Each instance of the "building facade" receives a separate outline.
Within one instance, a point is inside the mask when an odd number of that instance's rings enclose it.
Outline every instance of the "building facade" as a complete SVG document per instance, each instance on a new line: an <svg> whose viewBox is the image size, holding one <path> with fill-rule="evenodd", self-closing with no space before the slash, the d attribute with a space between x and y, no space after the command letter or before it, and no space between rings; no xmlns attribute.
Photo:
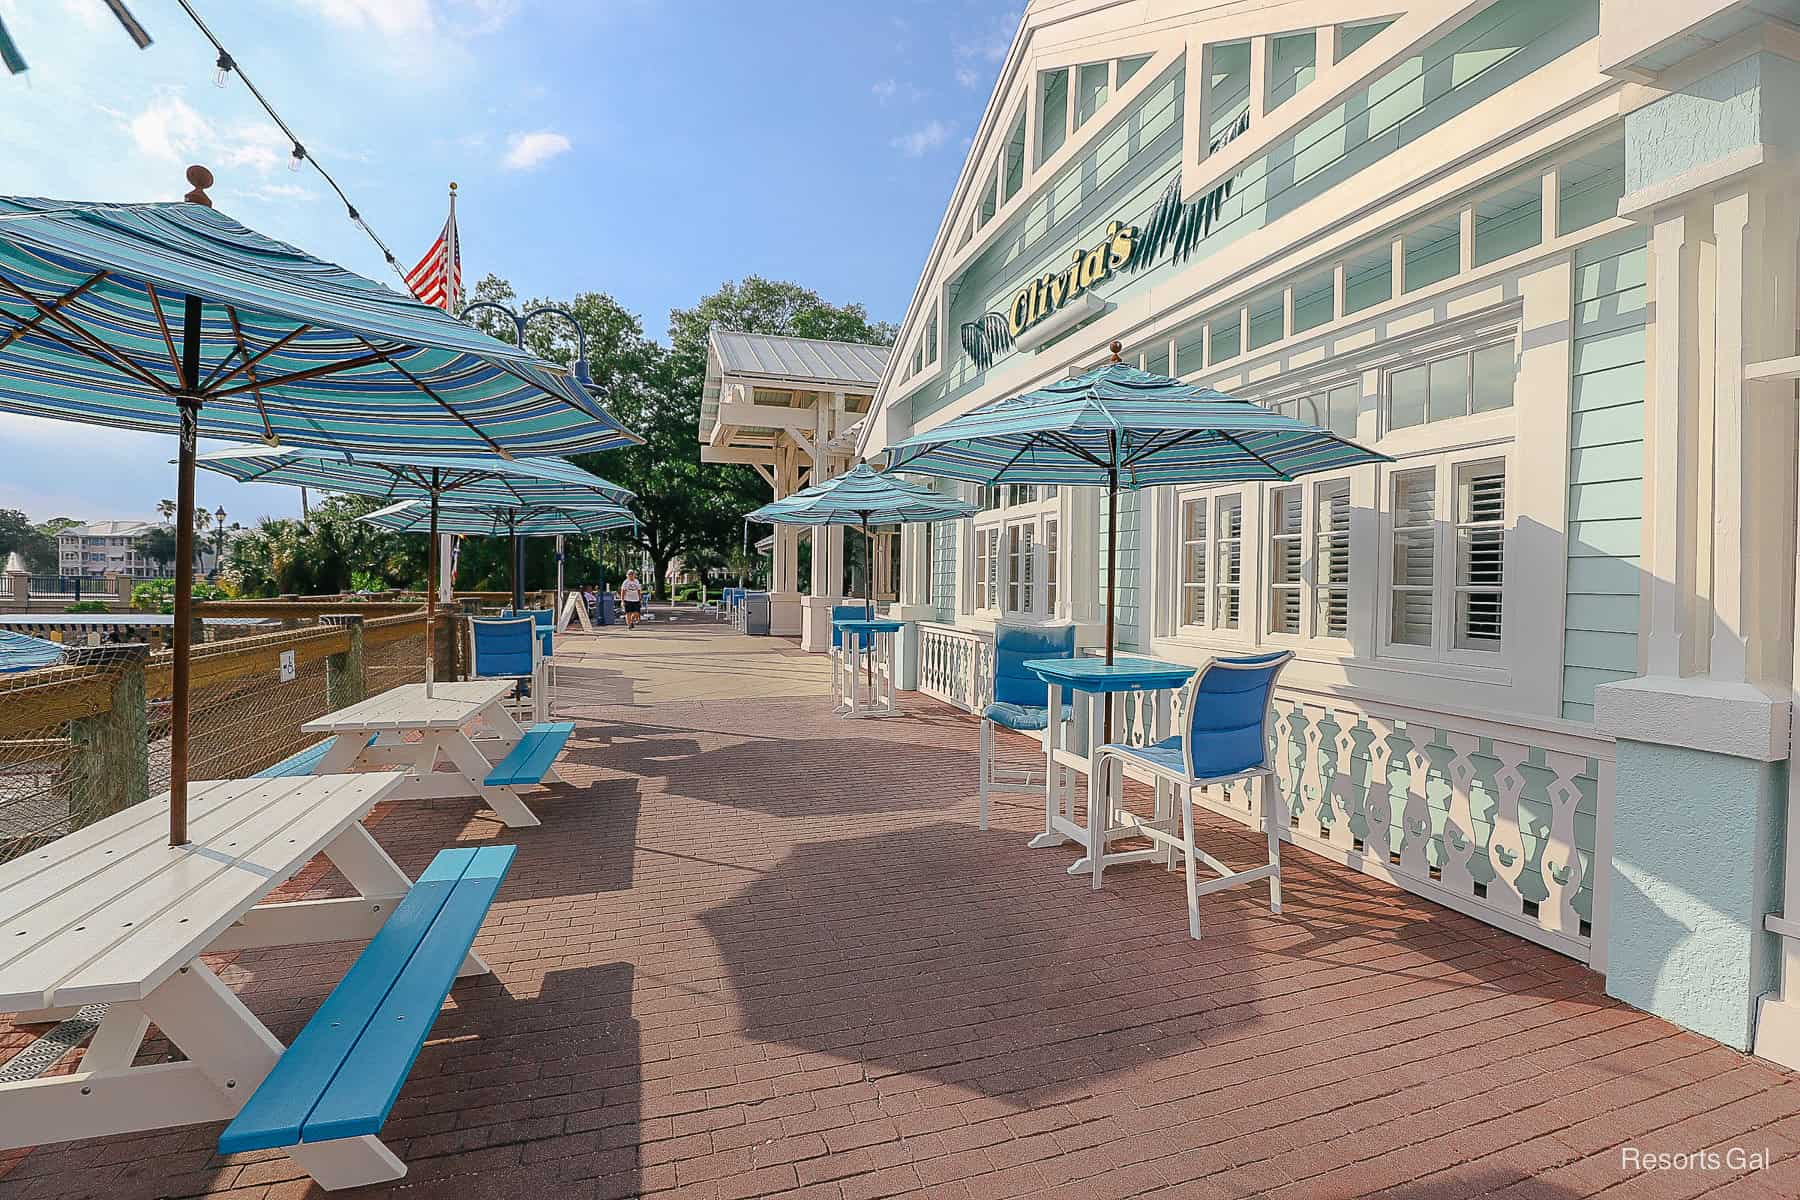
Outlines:
<svg viewBox="0 0 1800 1200"><path fill-rule="evenodd" d="M155 562L142 552L138 539L160 526L148 521L111 520L70 527L57 534L59 575L69 578L95 578L115 576L137 579L164 578L172 572L173 564ZM215 537L209 532L196 533L196 567L201 573L210 573L215 565Z"/></svg>
<svg viewBox="0 0 1800 1200"><path fill-rule="evenodd" d="M1276 705L1280 788L1207 797L1209 806L1247 820L1278 803L1293 842L1590 963L1615 995L1730 1043L1800 1065L1800 872L1784 906L1788 750L1795 649L1795 172L1800 34L1775 5L1703 0L1440 0L1396 8L1344 0L1218 5L1195 0L1037 0L1028 7L936 237L857 449L865 456L978 405L1100 364L1116 340L1130 362L1298 415L1386 453L1394 462L1277 485L1143 489L1122 499L1117 587L1122 645L1183 662L1280 646L1297 652ZM1105 521L1092 489L965 489L984 509L976 519L904 532L898 613L917 622L917 686L972 708L996 621L1073 621L1092 645L1104 621Z"/></svg>

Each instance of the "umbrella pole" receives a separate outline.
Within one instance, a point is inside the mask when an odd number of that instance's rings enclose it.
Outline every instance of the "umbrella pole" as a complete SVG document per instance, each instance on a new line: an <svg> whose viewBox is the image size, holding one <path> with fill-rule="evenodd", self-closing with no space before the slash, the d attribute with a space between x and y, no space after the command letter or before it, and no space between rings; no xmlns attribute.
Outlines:
<svg viewBox="0 0 1800 1200"><path fill-rule="evenodd" d="M523 583L524 553L523 542L516 530L516 520L508 519L512 530L512 601L514 614L518 616L523 610Z"/></svg>
<svg viewBox="0 0 1800 1200"><path fill-rule="evenodd" d="M1111 666L1115 659L1116 582L1118 522L1118 481L1116 464L1109 471L1108 506L1108 542L1107 609L1105 644L1106 665ZM1112 741L1112 696L1107 694L1104 698L1103 745ZM1117 436L1115 432L1110 435L1113 446L1113 457L1115 464L1117 459Z"/></svg>
<svg viewBox="0 0 1800 1200"><path fill-rule="evenodd" d="M872 587L873 549L872 534L868 521L868 514L864 512L862 525L865 536L865 576L864 583L865 619L872 620ZM871 695L873 695L873 649L874 633L869 634L869 652L865 657Z"/></svg>
<svg viewBox="0 0 1800 1200"><path fill-rule="evenodd" d="M438 470L434 469L430 505L428 564L428 584L425 619L425 646L426 650L425 669L426 697L432 698L435 679L435 650L434 629L440 570L440 548L438 528L439 505Z"/></svg>
<svg viewBox="0 0 1800 1200"><path fill-rule="evenodd" d="M170 788L169 845L178 847L188 844L188 803L190 703L190 661L192 650L192 604L195 491L195 467L199 410L199 381L201 322L201 298L190 295L185 300L183 338L182 382L184 395L177 398L180 420L177 493L176 564L174 587L172 691L170 741Z"/></svg>

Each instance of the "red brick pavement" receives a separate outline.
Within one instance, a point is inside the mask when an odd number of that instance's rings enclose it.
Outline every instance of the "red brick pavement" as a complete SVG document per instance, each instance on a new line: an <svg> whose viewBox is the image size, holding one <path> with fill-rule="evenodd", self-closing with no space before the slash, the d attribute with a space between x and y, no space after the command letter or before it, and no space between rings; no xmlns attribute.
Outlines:
<svg viewBox="0 0 1800 1200"><path fill-rule="evenodd" d="M1800 1085L1792 1075L1606 999L1597 977L1560 956L1296 850L1287 855L1281 918L1255 886L1204 899L1205 941L1188 940L1179 884L1152 865L1117 869L1101 894L1060 873L1074 852L1025 848L1041 809L1002 799L989 833L974 827L975 724L951 709L909 696L907 720L849 723L831 720L819 698L598 705L584 711L559 786L532 800L544 826L514 833L454 802L379 811L375 833L409 871L450 842L517 842L522 850L476 947L497 974L458 984L382 1136L411 1167L406 1181L371 1191L405 1198L582 1197L1004 1198L1225 1197L1790 1197L1800 1194ZM215 1126L37 1149L0 1177L0 1200L229 1194L241 1200L286 1200L318 1191L279 1153L217 1157ZM291 1037L342 973L349 949L244 953L222 973L281 1037ZM1770 1168L1635 1173L1621 1168L1621 1145L1660 1151L1771 1149ZM1211 815L1202 820L1226 861L1256 862L1260 840ZM319 871L295 890L327 896L335 880Z"/></svg>

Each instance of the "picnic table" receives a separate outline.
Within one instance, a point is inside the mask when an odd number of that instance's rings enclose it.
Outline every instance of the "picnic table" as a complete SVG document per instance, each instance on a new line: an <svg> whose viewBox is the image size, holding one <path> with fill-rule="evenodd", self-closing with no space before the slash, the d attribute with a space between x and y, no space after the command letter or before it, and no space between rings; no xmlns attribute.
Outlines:
<svg viewBox="0 0 1800 1200"><path fill-rule="evenodd" d="M521 728L505 705L515 681L498 679L434 683L402 685L304 724L303 731L335 736L314 769L323 775L365 769L404 768L406 777L388 798L398 800L479 797L510 827L538 826L540 822L519 795L520 786L561 780L550 763L573 729L568 723ZM469 733L472 726L484 727L486 734L478 740ZM436 770L441 759L455 770ZM547 759L537 752L555 746Z"/></svg>
<svg viewBox="0 0 1800 1200"><path fill-rule="evenodd" d="M1034 848L1049 848L1071 839L1087 851L1067 868L1069 874L1092 873L1096 889L1101 875L1091 870L1098 855L1103 865L1139 860L1165 853L1161 850L1114 853L1105 849L1112 840L1133 835L1133 828L1111 825L1114 795L1124 782L1121 778L1094 780L1092 766L1111 713L1114 739L1152 740L1167 733L1173 694L1195 674L1194 666L1140 657L1120 658L1110 664L1096 657L1030 659L1020 665L1047 683L1049 712L1061 712L1065 691L1071 696L1074 722L1051 721L1046 742L1045 828L1028 843ZM1141 693L1155 693L1148 712L1141 712L1138 727L1127 730L1125 716L1114 699ZM1076 817L1073 782L1068 772L1078 773L1087 780L1088 820L1085 826ZM1166 784L1156 783L1158 811L1175 802Z"/></svg>
<svg viewBox="0 0 1800 1200"><path fill-rule="evenodd" d="M74 1075L0 1083L0 1149L226 1120L235 1117L282 1057L283 1045L200 958L202 953L374 938L414 886L360 823L370 809L402 784L399 772L195 782L190 793L190 844L167 846L168 794L122 811L0 867L0 1011L18 1011L25 1021L54 1019L71 1006L109 1005ZM334 1188L398 1178L406 1168L373 1134L283 1147L323 1187ZM321 852L356 890L354 897L270 904L265 898ZM184 1054L185 1061L133 1066L139 1045L151 1022ZM468 952L456 975L487 973L486 964Z"/></svg>

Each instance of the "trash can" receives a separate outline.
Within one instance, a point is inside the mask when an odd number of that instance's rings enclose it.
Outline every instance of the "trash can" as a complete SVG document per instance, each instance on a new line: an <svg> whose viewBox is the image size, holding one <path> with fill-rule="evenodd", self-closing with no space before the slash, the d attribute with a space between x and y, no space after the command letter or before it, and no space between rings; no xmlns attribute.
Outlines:
<svg viewBox="0 0 1800 1200"><path fill-rule="evenodd" d="M598 623L602 626L616 624L618 620L617 616L615 596L611 591L600 592L598 599Z"/></svg>
<svg viewBox="0 0 1800 1200"><path fill-rule="evenodd" d="M769 636L771 627L771 607L770 592L747 592L744 601L744 632L749 635L760 636Z"/></svg>

